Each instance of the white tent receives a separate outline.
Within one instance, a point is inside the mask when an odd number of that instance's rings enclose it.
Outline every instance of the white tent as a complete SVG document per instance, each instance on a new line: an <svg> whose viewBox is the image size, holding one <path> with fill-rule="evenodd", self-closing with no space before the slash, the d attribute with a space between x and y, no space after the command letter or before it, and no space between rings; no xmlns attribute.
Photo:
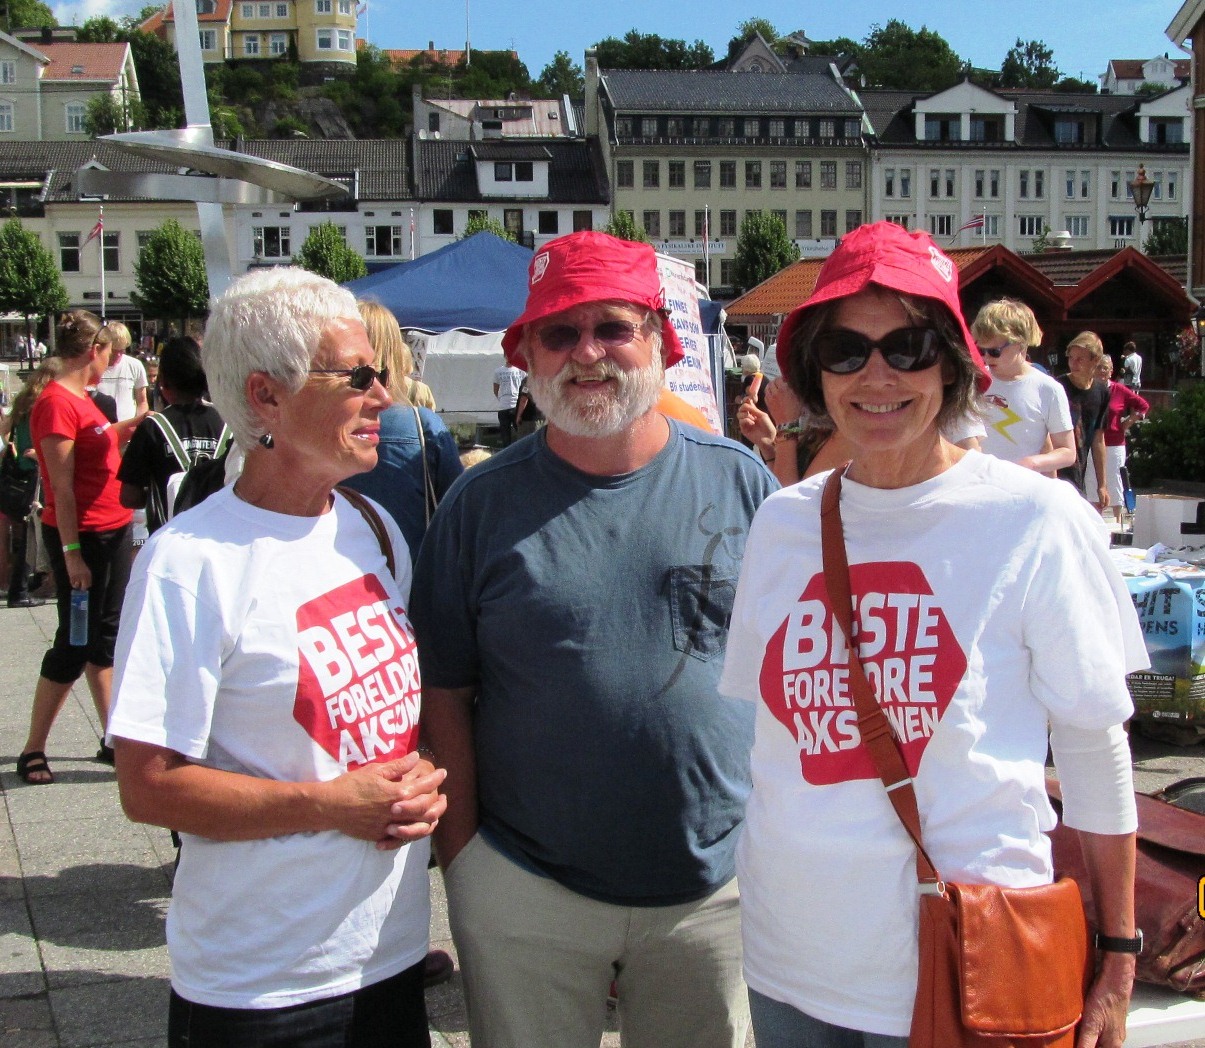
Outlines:
<svg viewBox="0 0 1205 1048"><path fill-rule="evenodd" d="M475 334L457 330L434 334L410 330L404 333L414 355L416 368L422 380L432 389L438 413L446 424L468 423L490 425L497 425L497 409L492 387L494 371L505 362L501 344L502 332Z"/></svg>

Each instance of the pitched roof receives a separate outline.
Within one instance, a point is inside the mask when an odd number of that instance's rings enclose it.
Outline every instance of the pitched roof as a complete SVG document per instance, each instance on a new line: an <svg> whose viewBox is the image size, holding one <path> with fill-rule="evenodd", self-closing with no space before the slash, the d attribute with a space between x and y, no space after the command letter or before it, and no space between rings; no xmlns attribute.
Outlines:
<svg viewBox="0 0 1205 1048"><path fill-rule="evenodd" d="M1144 79L1143 68L1149 59L1112 59L1109 64L1117 80L1135 79L1140 80ZM1174 76L1180 79L1188 79L1191 74L1191 59L1174 59Z"/></svg>
<svg viewBox="0 0 1205 1048"><path fill-rule="evenodd" d="M719 113L783 113L814 112L860 115L860 107L851 93L834 79L831 72L775 73L734 72L707 70L605 70L601 72L602 84L617 112Z"/></svg>
<svg viewBox="0 0 1205 1048"><path fill-rule="evenodd" d="M411 65L415 59L422 57L434 65L457 66L463 62L467 53L463 50L431 48L429 49L382 49L382 53L395 65ZM517 59L518 53L512 50L488 51L481 49L472 49L475 54L502 54ZM357 37L357 49L367 46L369 42Z"/></svg>
<svg viewBox="0 0 1205 1048"><path fill-rule="evenodd" d="M470 151L478 161L529 161L550 160L552 156L544 145L537 143L497 141L482 142L478 141L470 145Z"/></svg>
<svg viewBox="0 0 1205 1048"><path fill-rule="evenodd" d="M234 0L215 0L214 10L210 12L198 12L197 16L198 22L207 23L217 22L225 24L229 22L233 6ZM173 4L169 3L138 26L139 31L155 33L162 29L166 22L174 22Z"/></svg>
<svg viewBox="0 0 1205 1048"><path fill-rule="evenodd" d="M477 202L483 199L478 186L475 160L471 151L482 148L483 143L476 143L470 148L470 143L427 139L416 142L418 152L415 184L417 197L424 200L455 202ZM547 152L549 160L549 188L548 203L608 203L610 198L600 149L595 141L550 138L541 141L538 146Z"/></svg>
<svg viewBox="0 0 1205 1048"><path fill-rule="evenodd" d="M561 117L561 101L556 99L505 100L444 99L424 99L426 105L453 113L466 120L487 118L492 119L501 119L505 136L531 136L540 137L560 135L570 133ZM482 112L482 110L524 110L521 116L496 118Z"/></svg>
<svg viewBox="0 0 1205 1048"><path fill-rule="evenodd" d="M115 82L119 80L129 52L129 43L94 43L54 42L38 44L38 49L51 60L42 73L42 81L94 81Z"/></svg>

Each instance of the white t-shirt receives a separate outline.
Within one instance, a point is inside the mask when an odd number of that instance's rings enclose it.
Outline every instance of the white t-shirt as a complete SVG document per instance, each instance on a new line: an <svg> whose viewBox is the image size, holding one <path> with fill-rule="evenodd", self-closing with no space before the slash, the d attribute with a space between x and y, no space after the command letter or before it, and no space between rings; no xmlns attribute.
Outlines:
<svg viewBox="0 0 1205 1048"><path fill-rule="evenodd" d="M1104 730L1132 714L1124 673L1148 665L1143 640L1124 582L1112 566L1090 509L1073 489L989 456L969 453L943 474L917 486L886 491L844 480L842 510L864 665L894 725L915 783L926 847L940 874L951 879L1030 887L1052 877L1048 831L1056 824L1043 787L1048 721ZM720 692L757 701L752 790L738 853L746 979L758 991L830 1023L895 1037L908 1034L916 983L917 899L915 852L860 741L849 690L844 643L829 610L821 566L819 510L823 474L771 495L757 513L747 544L729 635ZM1132 830L1133 812L1093 812L1080 826L1104 834Z"/></svg>
<svg viewBox="0 0 1205 1048"><path fill-rule="evenodd" d="M493 383L498 386L497 405L499 410L507 410L512 409L516 406L519 393L525 375L524 371L516 367L504 365L496 369L493 378Z"/></svg>
<svg viewBox="0 0 1205 1048"><path fill-rule="evenodd" d="M1007 380L994 377L988 390L983 397L986 434L981 441L981 450L1002 459L1014 462L1041 452L1048 434L1070 432L1073 427L1066 393L1055 379L1032 367L1019 378Z"/></svg>
<svg viewBox="0 0 1205 1048"><path fill-rule="evenodd" d="M116 405L118 421L124 421L137 415L137 407L134 394L138 390L144 389L149 385L143 362L125 352L119 361L107 368L97 385L100 391L114 398Z"/></svg>
<svg viewBox="0 0 1205 1048"><path fill-rule="evenodd" d="M136 560L122 613L109 734L169 748L202 765L280 781L326 781L367 762L386 762L416 748L420 698L418 666L406 609L412 565L404 540L387 513L380 511L394 544L397 579L390 576L374 534L356 509L338 495L332 511L317 517L285 516L245 504L227 487L156 532ZM426 840L391 852L333 830L223 843L185 833L166 929L175 990L190 1002L230 1008L275 1008L336 996L391 976L420 961L426 952L429 916Z"/></svg>

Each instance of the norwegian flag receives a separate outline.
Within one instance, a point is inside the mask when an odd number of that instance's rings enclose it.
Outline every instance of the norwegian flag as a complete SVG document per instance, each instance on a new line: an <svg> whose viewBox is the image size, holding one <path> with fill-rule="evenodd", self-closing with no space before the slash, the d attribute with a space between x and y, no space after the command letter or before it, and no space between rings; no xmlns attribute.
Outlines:
<svg viewBox="0 0 1205 1048"><path fill-rule="evenodd" d="M92 229L85 240L83 246L85 246L93 240L99 237L103 234L104 227L103 222L103 208L97 222Z"/></svg>

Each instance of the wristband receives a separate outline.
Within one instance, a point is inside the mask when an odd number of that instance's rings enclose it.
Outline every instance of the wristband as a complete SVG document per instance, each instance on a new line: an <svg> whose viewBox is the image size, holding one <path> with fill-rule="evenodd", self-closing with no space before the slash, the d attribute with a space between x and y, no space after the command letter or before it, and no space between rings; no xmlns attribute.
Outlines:
<svg viewBox="0 0 1205 1048"><path fill-rule="evenodd" d="M72 551L81 551L81 545L78 541L74 543L67 543L62 546L62 551L64 554Z"/></svg>
<svg viewBox="0 0 1205 1048"><path fill-rule="evenodd" d="M1118 937L1104 935L1098 932L1095 937L1095 944L1097 949L1106 952L1137 954L1142 952L1144 941L1142 929L1137 929L1135 937Z"/></svg>
<svg viewBox="0 0 1205 1048"><path fill-rule="evenodd" d="M796 421L782 424L777 427L777 435L780 437L797 437L802 435L803 427L800 422Z"/></svg>

